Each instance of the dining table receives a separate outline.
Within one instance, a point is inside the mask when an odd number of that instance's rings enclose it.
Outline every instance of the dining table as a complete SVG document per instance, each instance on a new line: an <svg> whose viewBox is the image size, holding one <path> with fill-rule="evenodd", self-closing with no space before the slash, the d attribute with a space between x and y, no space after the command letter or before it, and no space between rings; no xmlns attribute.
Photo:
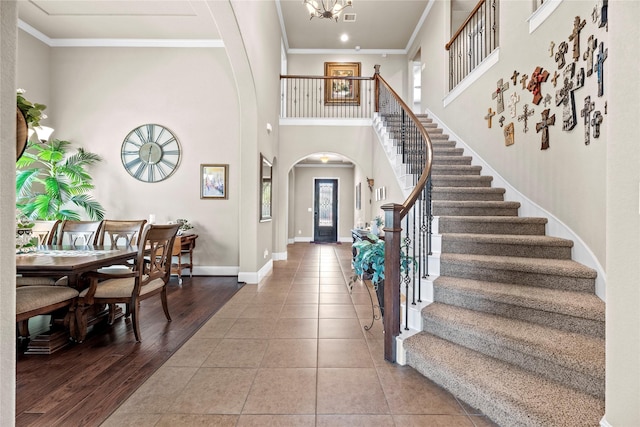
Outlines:
<svg viewBox="0 0 640 427"><path fill-rule="evenodd" d="M30 252L16 254L16 273L23 276L60 278L66 276L68 280L68 285L80 291L87 286L82 279L83 274L92 271L108 266L124 264L128 261L135 259L138 253L138 246L115 246L85 245L81 246L65 245L42 245ZM31 337L25 354L50 354L68 343L70 338L68 329L53 327L50 331ZM88 313L87 325L92 325L103 319L109 313L103 305ZM57 319L52 319L52 325L62 323ZM117 318L122 315L122 310L118 308Z"/></svg>

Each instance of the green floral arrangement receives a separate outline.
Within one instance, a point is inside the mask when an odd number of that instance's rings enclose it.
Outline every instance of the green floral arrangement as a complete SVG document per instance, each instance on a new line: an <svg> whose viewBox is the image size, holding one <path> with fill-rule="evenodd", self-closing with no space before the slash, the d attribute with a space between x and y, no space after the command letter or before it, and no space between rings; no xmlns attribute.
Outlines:
<svg viewBox="0 0 640 427"><path fill-rule="evenodd" d="M381 216L379 215L374 218L374 221L378 227L380 227L384 225L384 222Z"/></svg>
<svg viewBox="0 0 640 427"><path fill-rule="evenodd" d="M23 89L17 89L17 106L23 114L28 125L33 128L34 127L40 126L40 120L48 118L43 112L46 108L46 106L42 104L37 103L33 103L29 101L23 96L26 91Z"/></svg>
<svg viewBox="0 0 640 427"><path fill-rule="evenodd" d="M189 223L187 219L176 219L175 223L180 224L180 225L179 229L183 231L190 230L188 229L193 229L193 226Z"/></svg>
<svg viewBox="0 0 640 427"><path fill-rule="evenodd" d="M35 223L31 220L19 210L16 210L16 250L18 253L34 251L38 244L38 239L36 236L32 236L32 228L34 227Z"/></svg>

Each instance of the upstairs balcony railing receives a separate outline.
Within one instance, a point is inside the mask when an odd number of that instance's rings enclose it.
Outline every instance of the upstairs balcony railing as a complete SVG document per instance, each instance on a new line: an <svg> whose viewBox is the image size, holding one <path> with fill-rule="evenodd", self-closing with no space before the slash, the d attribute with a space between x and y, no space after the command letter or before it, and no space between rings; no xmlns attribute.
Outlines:
<svg viewBox="0 0 640 427"><path fill-rule="evenodd" d="M449 89L451 90L470 73L491 53L498 47L498 4L498 0L481 0L471 12L468 17L445 46L445 48L449 53Z"/></svg>
<svg viewBox="0 0 640 427"><path fill-rule="evenodd" d="M281 75L281 118L364 118L371 119L375 110L374 77L342 77Z"/></svg>
<svg viewBox="0 0 640 427"><path fill-rule="evenodd" d="M282 118L372 118L374 113L378 113L388 131L394 147L402 158L405 173L412 177L413 190L403 204L388 204L381 207L385 212L385 259L384 314L383 318L385 359L394 362L396 358L395 342L401 328L401 294L404 293L406 304L414 304L421 299L420 290L420 280L428 276L428 257L431 253L431 183L430 176L433 153L431 141L424 126L402 99L379 74L379 66L376 64L374 77L349 77L339 78L323 76L281 76L282 86ZM401 268L402 259L415 260L415 266L410 269ZM406 308L404 324L408 323Z"/></svg>

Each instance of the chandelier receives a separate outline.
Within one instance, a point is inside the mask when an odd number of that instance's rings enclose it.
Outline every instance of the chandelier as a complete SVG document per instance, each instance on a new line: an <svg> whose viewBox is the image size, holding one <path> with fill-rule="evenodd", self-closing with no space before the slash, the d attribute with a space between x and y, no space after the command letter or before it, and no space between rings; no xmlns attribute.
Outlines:
<svg viewBox="0 0 640 427"><path fill-rule="evenodd" d="M353 0L303 0L303 2L306 6L310 15L310 19L316 17L321 19L324 18L333 19L337 22L340 14L344 8L352 6Z"/></svg>

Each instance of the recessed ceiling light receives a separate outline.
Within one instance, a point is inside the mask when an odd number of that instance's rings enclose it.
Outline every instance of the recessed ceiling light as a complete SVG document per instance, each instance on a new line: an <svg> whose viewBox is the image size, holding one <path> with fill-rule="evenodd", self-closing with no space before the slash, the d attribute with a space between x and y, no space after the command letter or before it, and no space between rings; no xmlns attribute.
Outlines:
<svg viewBox="0 0 640 427"><path fill-rule="evenodd" d="M340 36L340 40L343 42L345 42L349 40L349 36L345 33Z"/></svg>

